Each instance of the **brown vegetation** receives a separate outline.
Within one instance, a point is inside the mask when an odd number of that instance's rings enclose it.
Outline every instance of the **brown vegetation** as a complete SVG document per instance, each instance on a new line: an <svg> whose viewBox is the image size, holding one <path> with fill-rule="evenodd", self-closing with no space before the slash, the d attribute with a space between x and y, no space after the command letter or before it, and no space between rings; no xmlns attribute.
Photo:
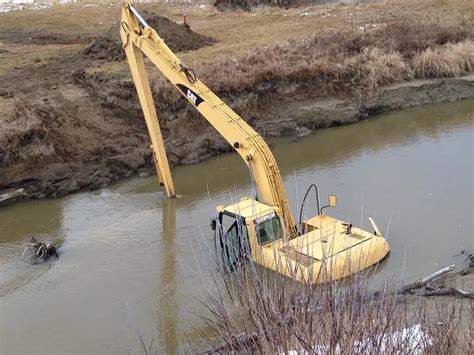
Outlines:
<svg viewBox="0 0 474 355"><path fill-rule="evenodd" d="M307 0L301 0L297 1L293 0L214 0L213 6L220 11L239 10L250 11L254 8L264 6L275 6L287 9L298 5L307 4L314 4L315 1Z"/></svg>
<svg viewBox="0 0 474 355"><path fill-rule="evenodd" d="M23 100L16 100L13 104L10 112L2 122L0 129L0 167L5 167L11 164L19 158L28 159L35 159L41 156L49 155L53 153L54 149L48 142L48 133L46 128L41 120Z"/></svg>
<svg viewBox="0 0 474 355"><path fill-rule="evenodd" d="M469 40L453 44L448 44L444 46L435 48L433 49L429 48L415 56L413 60L413 66L417 77L433 78L434 77L455 77L472 72L474 65L474 42Z"/></svg>
<svg viewBox="0 0 474 355"><path fill-rule="evenodd" d="M242 55L205 63L195 63L198 75L213 90L219 93L254 91L270 83L280 82L304 84L310 87L309 97L350 96L362 98L372 95L379 86L408 80L414 77L447 77L458 76L471 71L474 60L473 42L469 39L474 37L474 22L467 23L463 26L444 25L436 22L421 22L415 23L405 20L357 31L335 32L331 31L315 36L266 47L256 48ZM167 102L171 104L179 99L179 95L168 88L165 80L157 78L154 86L158 102Z"/></svg>
<svg viewBox="0 0 474 355"><path fill-rule="evenodd" d="M217 287L227 292L210 297L206 303L210 316L204 318L214 332L219 344L210 353L236 352L241 353L308 353L329 354L394 353L403 354L424 352L436 354L465 353L472 348L472 330L462 324L461 319L469 321L472 303L460 301L456 303L444 298L428 301L420 297L399 295L393 292L394 280L386 280L382 286L376 287L371 273L366 272L349 279L322 285L303 284L257 269L249 263L231 274L222 276ZM239 308L242 312L230 311L230 306ZM213 339L203 335L207 342Z"/></svg>

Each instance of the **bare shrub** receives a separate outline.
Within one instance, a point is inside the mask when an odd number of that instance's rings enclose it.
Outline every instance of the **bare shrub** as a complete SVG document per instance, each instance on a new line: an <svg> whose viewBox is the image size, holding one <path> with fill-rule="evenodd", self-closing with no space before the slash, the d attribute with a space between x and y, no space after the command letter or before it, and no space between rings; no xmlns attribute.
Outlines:
<svg viewBox="0 0 474 355"><path fill-rule="evenodd" d="M406 296L395 294L387 287L394 280L388 280L378 292L374 292L373 277L367 272L347 280L321 285L304 284L260 270L249 265L242 268L239 272L223 276L221 280L226 291L225 295L210 296L206 304L211 316L205 320L214 331L219 344L212 351L222 353L232 352L287 353L348 353L420 353L427 350L434 353L446 353L452 350L456 343L453 336L461 310L446 302L438 305L436 314L429 312L425 300L416 297L409 302ZM239 307L242 311L236 316L230 310L230 305Z"/></svg>

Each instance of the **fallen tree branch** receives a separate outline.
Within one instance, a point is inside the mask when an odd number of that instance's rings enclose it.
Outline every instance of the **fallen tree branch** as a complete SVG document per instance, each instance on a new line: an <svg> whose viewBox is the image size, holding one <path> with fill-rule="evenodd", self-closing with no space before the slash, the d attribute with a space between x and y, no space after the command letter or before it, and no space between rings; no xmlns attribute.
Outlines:
<svg viewBox="0 0 474 355"><path fill-rule="evenodd" d="M454 257L458 257L463 255L467 255L464 259L464 265L460 273L461 277L462 276L466 275L474 271L474 253L467 249L461 249L461 252L453 256Z"/></svg>
<svg viewBox="0 0 474 355"><path fill-rule="evenodd" d="M395 293L407 293L419 288L426 286L429 282L433 281L439 278L445 274L454 270L455 269L455 265L451 265L451 266L446 267L434 273L429 275L424 278L417 281L411 284L407 285L403 287L398 291Z"/></svg>
<svg viewBox="0 0 474 355"><path fill-rule="evenodd" d="M444 289L432 290L425 291L421 293L420 294L420 295L425 297L438 296L457 296L474 299L474 294L455 288L442 288Z"/></svg>
<svg viewBox="0 0 474 355"><path fill-rule="evenodd" d="M24 195L24 189L22 188L20 189L18 189L11 192L5 193L0 195L0 204L3 203L7 202L12 201Z"/></svg>

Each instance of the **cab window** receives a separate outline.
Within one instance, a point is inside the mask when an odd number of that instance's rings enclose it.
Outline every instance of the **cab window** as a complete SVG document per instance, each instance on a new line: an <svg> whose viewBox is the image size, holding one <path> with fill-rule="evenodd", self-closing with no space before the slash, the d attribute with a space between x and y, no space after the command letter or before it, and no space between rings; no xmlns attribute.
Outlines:
<svg viewBox="0 0 474 355"><path fill-rule="evenodd" d="M225 263L232 269L247 255L249 254L247 227L241 217L232 217L224 215L221 215L220 220L221 220L220 239L220 243L222 250ZM225 229L230 224L227 230ZM222 232L226 230L225 234Z"/></svg>
<svg viewBox="0 0 474 355"><path fill-rule="evenodd" d="M266 216L256 220L256 231L258 239L260 245L264 245L280 239L282 238L283 233L281 225L280 220L275 214L271 214L273 215Z"/></svg>

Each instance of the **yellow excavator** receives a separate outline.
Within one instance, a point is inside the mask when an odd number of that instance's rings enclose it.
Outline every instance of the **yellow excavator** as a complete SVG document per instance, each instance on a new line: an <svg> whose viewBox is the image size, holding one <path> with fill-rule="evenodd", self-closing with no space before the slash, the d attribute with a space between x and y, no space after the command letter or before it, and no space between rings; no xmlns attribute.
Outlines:
<svg viewBox="0 0 474 355"><path fill-rule="evenodd" d="M312 187L316 190L318 215L301 221L302 210L296 223L288 203L280 172L271 150L260 135L198 79L194 71L178 59L155 30L148 25L131 2L125 2L122 9L120 28L120 35L151 139L151 143L158 179L169 197L175 197L174 186L144 61L144 54L157 68L202 115L234 148L248 167L256 197L243 197L239 202L226 206L217 207L217 217L211 220L211 228L219 235L218 244L222 259L231 271L249 259L256 263L302 282L317 283L332 281L351 275L376 264L389 253L389 245L373 220L368 218L374 229L372 233L322 213L325 207L336 207L336 197L331 195L326 206L320 207L317 188L314 184L308 190L304 200Z"/></svg>

